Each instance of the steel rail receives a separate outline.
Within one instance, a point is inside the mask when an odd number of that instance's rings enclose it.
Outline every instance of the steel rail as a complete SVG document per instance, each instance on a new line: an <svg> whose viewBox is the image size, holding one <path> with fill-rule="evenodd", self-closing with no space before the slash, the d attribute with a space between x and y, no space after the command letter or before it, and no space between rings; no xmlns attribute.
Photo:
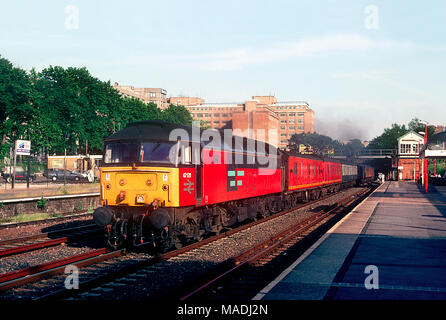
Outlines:
<svg viewBox="0 0 446 320"><path fill-rule="evenodd" d="M200 247L217 240L231 235L259 224L286 214L315 204L323 200L327 200L338 193L326 197L299 205L299 206L284 210L280 212L259 220L249 223L219 234L191 244L176 250L168 252L150 259L134 263L130 266L126 266L107 274L103 274L86 280L79 283L79 288L76 293L82 292L108 281L112 281L124 275L155 264L159 262L163 261ZM51 275L64 272L66 264L60 267L14 280L7 284L0 284L0 291L16 287L28 283L38 281ZM101 256L83 260L74 264L79 267L86 266L102 261L120 256L125 254L126 250L119 250L102 254ZM73 294L72 290L60 289L59 290L51 292L39 297L36 297L35 300L44 300L60 298L65 298ZM33 269L38 270L39 268Z"/></svg>
<svg viewBox="0 0 446 320"><path fill-rule="evenodd" d="M32 267L4 274L0 276L0 291L3 291L17 287L25 284L32 283L56 274L64 273L65 269L67 265L74 265L78 267L82 267L120 256L126 253L124 250L113 251L109 252L106 248L103 248L63 259L58 260Z"/></svg>
<svg viewBox="0 0 446 320"><path fill-rule="evenodd" d="M69 232L77 232L86 231L90 229L96 229L101 230L94 224L90 224L88 225L80 226L76 227L68 228L42 233L26 236L17 238L13 238L2 240L0 240L0 247L7 245L39 239L46 238Z"/></svg>
<svg viewBox="0 0 446 320"><path fill-rule="evenodd" d="M24 253L40 249L52 247L69 241L76 238L83 236L87 233L92 233L92 234L100 232L102 230L96 227L92 229L91 225L86 228L86 226L73 228L46 233L34 235L26 236L21 238L9 239L1 241L0 244L2 246L13 244L13 245L22 242L27 242L31 240L37 240L53 236L69 231L73 233L73 234L58 238L43 241L39 241L29 244L17 245L3 249L0 249L0 258L21 253Z"/></svg>
<svg viewBox="0 0 446 320"><path fill-rule="evenodd" d="M292 240L299 241L297 237L301 236L304 232L313 227L318 225L325 219L348 206L358 198L366 194L370 190L366 190L357 193L353 196L349 196L341 200L334 207L333 204L328 211L323 210L319 211L310 217L304 220L263 242L245 251L229 261L223 262L214 268L209 272L214 272L220 268L224 270L210 280L207 281L196 289L181 297L179 301L183 301L204 290L223 278L233 273L245 265L250 264L264 257L283 245ZM230 263L230 267L228 267L228 263Z"/></svg>

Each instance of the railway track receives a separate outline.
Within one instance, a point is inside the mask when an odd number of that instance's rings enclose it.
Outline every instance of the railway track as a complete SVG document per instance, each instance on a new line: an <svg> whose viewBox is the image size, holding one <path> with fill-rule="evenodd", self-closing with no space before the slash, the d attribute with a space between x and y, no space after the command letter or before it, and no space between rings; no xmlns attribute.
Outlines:
<svg viewBox="0 0 446 320"><path fill-rule="evenodd" d="M346 197L334 205L318 212L309 218L292 226L269 239L249 249L230 260L219 265L206 275L201 275L200 280L189 283L176 291L173 298L180 301L199 300L203 301L244 300L250 300L266 285L271 281L285 268L293 262L321 235L344 216L358 201L363 199L373 191L367 190L357 194L354 198Z"/></svg>
<svg viewBox="0 0 446 320"><path fill-rule="evenodd" d="M62 229L50 232L31 235L23 237L3 240L0 241L0 258L12 255L29 252L35 250L54 246L71 241L71 240L89 235L99 234L102 230L93 224L70 228ZM60 237L61 235L65 236Z"/></svg>
<svg viewBox="0 0 446 320"><path fill-rule="evenodd" d="M111 293L117 288L126 288L142 279L150 281L154 277L154 282L159 283L164 280L156 280L159 274L163 278L158 271L162 270L172 278L172 273L168 268L179 261L185 261L197 252L205 253L208 248L244 232L249 229L263 224L286 214L306 207L315 205L319 201L314 201L279 213L264 219L247 224L182 248L159 256L153 256L143 253L131 253L123 251L105 252L101 248L97 253L97 257L71 257L75 260L57 261L55 265L49 264L38 266L33 269L39 271L14 279L7 278L9 283L0 284L0 299L13 299L17 298L34 299L61 299L73 297L77 299L93 298ZM63 284L67 276L61 275L69 263L80 268L79 273L79 290L67 290ZM164 290L160 290L160 296L171 294L171 287L167 284ZM27 274L31 268L27 270L18 270L16 274ZM322 199L327 201L331 196ZM192 277L184 275L187 279ZM216 270L214 265L211 270Z"/></svg>
<svg viewBox="0 0 446 320"><path fill-rule="evenodd" d="M35 282L57 274L64 273L66 266L75 264L78 267L99 262L121 254L123 252L109 252L104 248L99 249L67 258L58 260L43 264L0 275L0 292L26 284Z"/></svg>
<svg viewBox="0 0 446 320"><path fill-rule="evenodd" d="M87 210L82 210L75 213L71 212L62 213L63 217L57 217L45 219L36 220L21 222L0 224L0 230L5 229L23 227L33 225L39 225L57 222L61 222L75 220L80 218L81 217L87 217L91 216L92 218L92 213L87 213Z"/></svg>

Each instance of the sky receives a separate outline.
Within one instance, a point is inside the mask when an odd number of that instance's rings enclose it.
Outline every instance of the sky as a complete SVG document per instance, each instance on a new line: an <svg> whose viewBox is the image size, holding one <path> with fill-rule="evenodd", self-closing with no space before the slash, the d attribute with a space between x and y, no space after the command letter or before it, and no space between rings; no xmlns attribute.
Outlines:
<svg viewBox="0 0 446 320"><path fill-rule="evenodd" d="M293 0L257 1L245 0L206 1L202 0L174 1L82 1L78 0L30 1L0 1L0 55L20 68L41 70L51 65L86 67L92 75L104 81L139 87L154 87L167 89L168 96L199 96L210 102L242 102L256 95L275 95L279 101L307 101L315 112L315 131L339 139L357 138L370 141L393 123L406 124L415 117L435 125L446 124L446 2L441 0L420 1L398 0Z"/></svg>

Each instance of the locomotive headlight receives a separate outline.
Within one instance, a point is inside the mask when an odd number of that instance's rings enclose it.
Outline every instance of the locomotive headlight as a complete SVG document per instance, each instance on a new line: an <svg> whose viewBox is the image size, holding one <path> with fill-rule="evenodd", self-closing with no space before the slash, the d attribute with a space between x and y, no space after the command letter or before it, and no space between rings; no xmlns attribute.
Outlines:
<svg viewBox="0 0 446 320"><path fill-rule="evenodd" d="M139 194L138 196L137 194L136 201L138 203L143 203L145 202L144 195Z"/></svg>

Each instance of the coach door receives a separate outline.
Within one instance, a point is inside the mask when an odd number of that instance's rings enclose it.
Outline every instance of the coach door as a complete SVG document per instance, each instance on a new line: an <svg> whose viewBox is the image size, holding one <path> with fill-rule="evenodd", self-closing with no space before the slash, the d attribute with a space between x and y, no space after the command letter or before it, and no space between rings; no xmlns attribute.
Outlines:
<svg viewBox="0 0 446 320"><path fill-rule="evenodd" d="M193 148L192 146L193 154L193 162L195 170L195 184L196 182L195 191L196 205L199 206L203 205L202 204L202 172L203 168L201 160L201 150L200 143L192 142Z"/></svg>

